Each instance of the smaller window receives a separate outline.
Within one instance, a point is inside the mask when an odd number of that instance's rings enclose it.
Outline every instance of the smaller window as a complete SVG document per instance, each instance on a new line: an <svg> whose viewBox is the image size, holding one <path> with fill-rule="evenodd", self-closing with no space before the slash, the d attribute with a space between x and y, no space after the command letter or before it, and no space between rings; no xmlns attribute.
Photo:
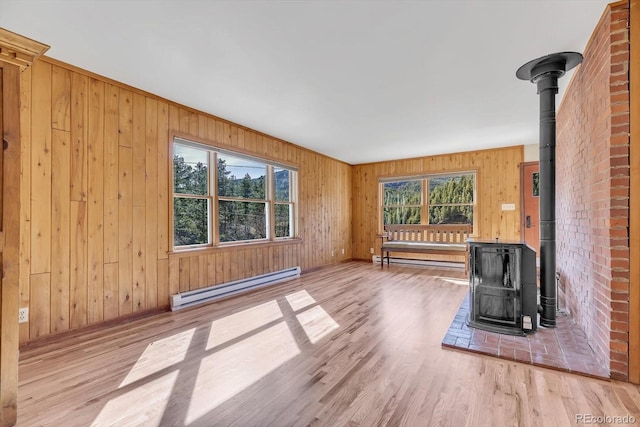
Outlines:
<svg viewBox="0 0 640 427"><path fill-rule="evenodd" d="M474 186L473 174L466 175L435 177L429 179L429 203L428 207L430 224L473 224Z"/></svg>
<svg viewBox="0 0 640 427"><path fill-rule="evenodd" d="M475 201L475 172L446 175L431 175L394 180L393 178L382 179L380 183L382 202L382 225L391 224L469 224L473 225L473 217Z"/></svg>
<svg viewBox="0 0 640 427"><path fill-rule="evenodd" d="M293 237L293 226L294 206L292 198L292 171L282 168L274 167L275 197L275 203L274 207L275 211L275 234L276 238L286 238Z"/></svg>
<svg viewBox="0 0 640 427"><path fill-rule="evenodd" d="M209 180L208 176L209 166L209 157L206 151L196 149L176 144L174 154L174 246L207 245L211 243L211 236L209 232L209 221L211 213L211 199L209 195Z"/></svg>
<svg viewBox="0 0 640 427"><path fill-rule="evenodd" d="M384 224L420 224L422 217L421 213L422 199L422 180L408 180L406 181L388 182L384 183L383 190L383 212Z"/></svg>
<svg viewBox="0 0 640 427"><path fill-rule="evenodd" d="M219 154L218 159L218 192L219 242L228 242L267 239L266 207L266 184L267 164L225 154Z"/></svg>

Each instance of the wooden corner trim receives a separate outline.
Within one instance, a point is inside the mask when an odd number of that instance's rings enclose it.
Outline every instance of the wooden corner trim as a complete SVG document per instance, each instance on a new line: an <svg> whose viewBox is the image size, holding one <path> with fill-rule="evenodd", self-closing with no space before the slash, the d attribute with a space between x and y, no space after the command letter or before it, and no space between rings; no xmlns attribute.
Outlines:
<svg viewBox="0 0 640 427"><path fill-rule="evenodd" d="M22 70L28 67L40 56L49 49L50 46L25 37L0 27L0 62L2 62L18 66Z"/></svg>
<svg viewBox="0 0 640 427"><path fill-rule="evenodd" d="M629 381L636 384L640 384L640 265L637 261L640 256L640 197L637 196L640 192L640 111L637 100L640 94L640 0L630 0L629 4L630 10L630 106L630 220L629 228L630 246L629 319Z"/></svg>

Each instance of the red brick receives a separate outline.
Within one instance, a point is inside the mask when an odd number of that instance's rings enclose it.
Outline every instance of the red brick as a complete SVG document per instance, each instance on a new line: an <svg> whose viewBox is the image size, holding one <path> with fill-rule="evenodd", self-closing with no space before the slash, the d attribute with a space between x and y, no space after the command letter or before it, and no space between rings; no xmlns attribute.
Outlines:
<svg viewBox="0 0 640 427"><path fill-rule="evenodd" d="M629 128L629 124L621 124L613 126L612 124L611 129L611 134L614 135L622 134L628 136L630 127Z"/></svg>
<svg viewBox="0 0 640 427"><path fill-rule="evenodd" d="M612 64L616 64L622 62L628 62L629 60L629 50L624 50L626 51L618 52L614 55L611 55L611 62Z"/></svg>
<svg viewBox="0 0 640 427"><path fill-rule="evenodd" d="M611 67L610 68L610 72L612 75L616 74L625 73L625 75L628 71L628 63L626 62L620 62L616 63L612 63Z"/></svg>
<svg viewBox="0 0 640 427"><path fill-rule="evenodd" d="M610 373L611 379L618 380L626 381L625 377L628 373L628 362L618 361L610 361Z"/></svg>
<svg viewBox="0 0 640 427"><path fill-rule="evenodd" d="M620 249L612 249L611 252L611 257L615 259L615 258L619 258L628 259L629 255L629 248L624 248ZM627 222L628 224L628 221L624 221Z"/></svg>
<svg viewBox="0 0 640 427"><path fill-rule="evenodd" d="M628 83L629 79L629 78L627 74L617 74L615 75L611 75L609 82L611 85L622 84Z"/></svg>
<svg viewBox="0 0 640 427"><path fill-rule="evenodd" d="M628 159L629 153L629 145L620 145L618 146L614 146L609 149L609 154L612 156L626 156Z"/></svg>
<svg viewBox="0 0 640 427"><path fill-rule="evenodd" d="M557 191L556 195L558 267L562 275L563 298L578 326L585 331L591 345L602 360L608 361L613 375L623 379L627 376L629 265L629 159L629 54L627 20L629 7L620 3L605 14L584 51L585 62L576 71L567 89L557 116Z"/></svg>
<svg viewBox="0 0 640 427"><path fill-rule="evenodd" d="M630 122L630 118L628 114L618 114L620 115L612 116L611 119L611 123L612 127L615 126L623 125L631 123Z"/></svg>
<svg viewBox="0 0 640 427"><path fill-rule="evenodd" d="M624 342L628 342L628 333L622 332L612 331L610 335L611 339L611 340L615 340ZM625 358L627 357L627 354L624 354ZM621 359L616 359L621 361ZM616 353L614 354L618 354L620 353Z"/></svg>
<svg viewBox="0 0 640 427"><path fill-rule="evenodd" d="M612 290L627 292L629 291L629 282L627 281L615 281L615 280L611 282L611 286Z"/></svg>
<svg viewBox="0 0 640 427"><path fill-rule="evenodd" d="M610 197L619 197L628 198L629 194L629 190L630 189L622 187L624 188L612 188L610 192Z"/></svg>
<svg viewBox="0 0 640 427"><path fill-rule="evenodd" d="M629 143L630 139L628 134L626 135L618 135L612 136L610 140L610 144L614 146L617 145L629 145ZM627 95L628 97L628 93L627 91Z"/></svg>
<svg viewBox="0 0 640 427"><path fill-rule="evenodd" d="M610 204L612 210L611 214L613 215L615 210L616 211L621 208L628 208L629 204L629 202L628 198L618 198L610 200ZM612 235L617 235L615 234L613 229L612 231Z"/></svg>
<svg viewBox="0 0 640 427"><path fill-rule="evenodd" d="M625 342L616 341L612 341L611 344L610 349L611 347L612 352L627 353L628 351L628 344Z"/></svg>
<svg viewBox="0 0 640 427"><path fill-rule="evenodd" d="M615 44L611 46L610 53L613 54L619 53L622 52L627 52L629 51L629 47L628 44L621 43L619 44Z"/></svg>
<svg viewBox="0 0 640 427"><path fill-rule="evenodd" d="M622 365L624 369L620 371L621 370L614 369L613 365L611 366L610 373L610 378L614 380L621 381L627 381L628 379L628 369L626 364Z"/></svg>
<svg viewBox="0 0 640 427"><path fill-rule="evenodd" d="M623 115L629 120L629 116L628 114L630 110L629 109L629 104L627 103L615 103L617 104L612 104L611 109L612 115L615 115L621 113L628 113Z"/></svg>
<svg viewBox="0 0 640 427"><path fill-rule="evenodd" d="M610 215L611 217L620 218L624 218L624 217L628 218L628 209L622 208L617 208L615 209L611 209L610 211Z"/></svg>
<svg viewBox="0 0 640 427"><path fill-rule="evenodd" d="M629 15L629 9L628 2L624 2L626 3L621 5L616 5L615 8L616 9L612 8L610 16L610 26L614 26L617 23L627 23Z"/></svg>
<svg viewBox="0 0 640 427"><path fill-rule="evenodd" d="M627 332L629 331L628 324L627 322L617 321L612 321L611 324L611 330L621 332Z"/></svg>
<svg viewBox="0 0 640 427"><path fill-rule="evenodd" d="M611 320L617 322L625 322L625 323L629 321L629 312L613 311L611 313ZM617 330L621 330L619 329L615 329L613 326L613 321L611 327L611 328Z"/></svg>

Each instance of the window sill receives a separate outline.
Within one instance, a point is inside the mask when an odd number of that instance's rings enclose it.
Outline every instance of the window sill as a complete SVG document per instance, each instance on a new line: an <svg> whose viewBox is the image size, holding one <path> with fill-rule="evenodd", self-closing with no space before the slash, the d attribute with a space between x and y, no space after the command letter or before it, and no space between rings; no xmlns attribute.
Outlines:
<svg viewBox="0 0 640 427"><path fill-rule="evenodd" d="M260 248L276 246L301 244L303 240L300 238L293 238L289 239L286 239L270 241L248 242L225 244L220 246L203 247L179 249L167 252L170 258L176 257L177 258L187 257L197 255L202 255L210 253L226 252L230 252L248 249Z"/></svg>

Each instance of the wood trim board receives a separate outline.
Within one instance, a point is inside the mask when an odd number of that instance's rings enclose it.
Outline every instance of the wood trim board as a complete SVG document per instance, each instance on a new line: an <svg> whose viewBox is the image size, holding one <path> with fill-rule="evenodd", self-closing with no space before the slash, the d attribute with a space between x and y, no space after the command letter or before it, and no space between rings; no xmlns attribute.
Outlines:
<svg viewBox="0 0 640 427"><path fill-rule="evenodd" d="M629 381L640 385L640 261L640 209L640 90L637 89L640 85L640 0L630 0L630 7L630 134L630 198L629 203L630 221L629 225L630 249L629 318Z"/></svg>
<svg viewBox="0 0 640 427"><path fill-rule="evenodd" d="M18 320L19 296L20 193L20 158L21 152L20 129L20 67L0 62L0 77L2 84L0 91L0 101L3 105L1 110L2 118L1 132L3 136L2 188L2 234L3 240L0 255L1 271L0 302L0 333L2 340L0 347L0 427L16 424L17 416L18 366L19 331Z"/></svg>

